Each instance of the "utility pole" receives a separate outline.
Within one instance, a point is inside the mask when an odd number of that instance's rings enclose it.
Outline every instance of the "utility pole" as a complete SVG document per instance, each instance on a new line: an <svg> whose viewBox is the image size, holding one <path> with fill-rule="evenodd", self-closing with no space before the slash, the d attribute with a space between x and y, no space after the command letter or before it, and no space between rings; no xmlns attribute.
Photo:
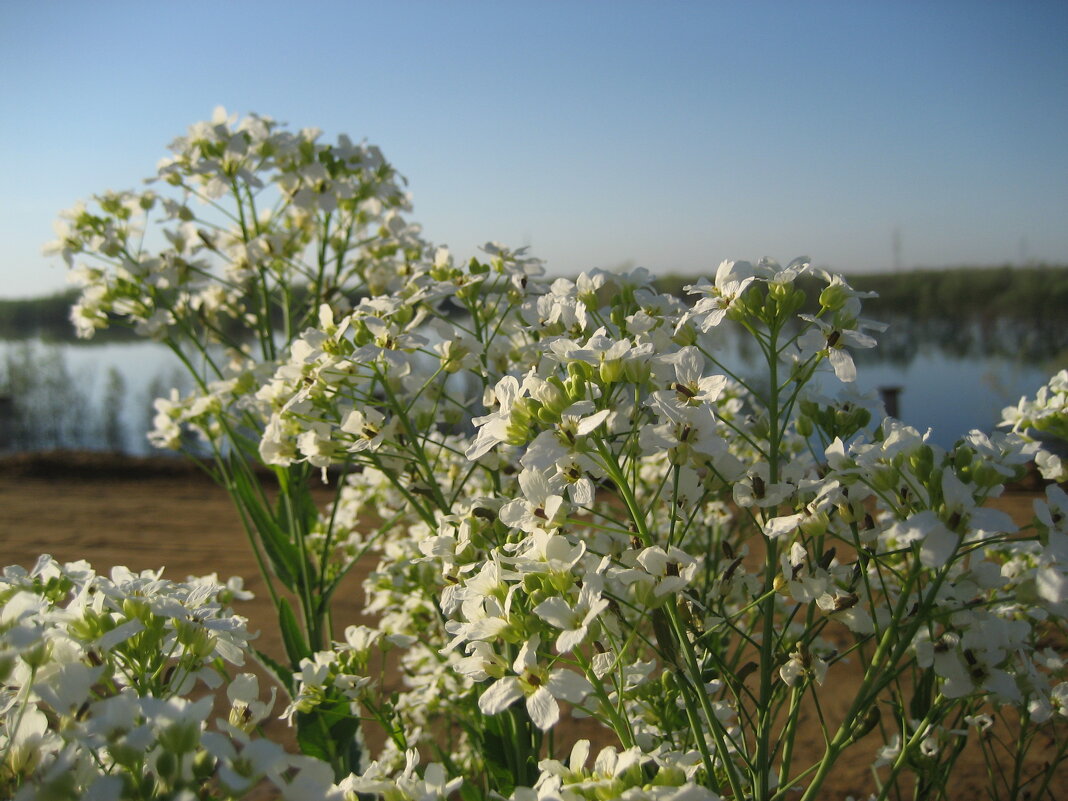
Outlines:
<svg viewBox="0 0 1068 801"><path fill-rule="evenodd" d="M894 226L892 234L893 272L900 272L901 268L901 255L902 239L900 226Z"/></svg>

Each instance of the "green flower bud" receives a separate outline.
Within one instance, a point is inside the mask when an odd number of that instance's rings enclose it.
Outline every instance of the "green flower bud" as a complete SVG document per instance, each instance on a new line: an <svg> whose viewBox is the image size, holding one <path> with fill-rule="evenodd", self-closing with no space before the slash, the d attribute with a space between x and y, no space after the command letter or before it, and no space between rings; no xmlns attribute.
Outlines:
<svg viewBox="0 0 1068 801"><path fill-rule="evenodd" d="M144 601L137 599L128 597L122 601L122 611L125 616L131 620L137 618L147 623L152 614L149 605Z"/></svg>
<svg viewBox="0 0 1068 801"><path fill-rule="evenodd" d="M195 778L201 781L205 781L211 777L215 772L217 759L205 750L199 750L195 755L193 762L193 773Z"/></svg>
<svg viewBox="0 0 1068 801"><path fill-rule="evenodd" d="M536 413L541 405L529 398L518 398L513 404L510 411L510 422L514 424L527 425L533 420Z"/></svg>
<svg viewBox="0 0 1068 801"><path fill-rule="evenodd" d="M925 481L930 475L933 468L933 452L929 445L923 445L909 456L909 465L916 476Z"/></svg>
<svg viewBox="0 0 1068 801"><path fill-rule="evenodd" d="M574 581L570 573L564 572L554 572L546 576L552 589L553 595L559 596L567 594L574 584Z"/></svg>
<svg viewBox="0 0 1068 801"><path fill-rule="evenodd" d="M184 754L194 751L200 742L200 728L196 723L188 721L180 721L169 726L160 733L159 740L160 744L163 748L176 754Z"/></svg>
<svg viewBox="0 0 1068 801"><path fill-rule="evenodd" d="M877 491L884 492L891 491L897 488L899 476L897 471L890 468L879 467L874 470L872 477L871 486Z"/></svg>
<svg viewBox="0 0 1068 801"><path fill-rule="evenodd" d="M403 305L393 313L393 319L401 326L408 324L414 317L414 311L412 307L408 305Z"/></svg>
<svg viewBox="0 0 1068 801"><path fill-rule="evenodd" d="M781 301L780 304L783 311L784 317L792 317L804 306L807 300L807 295L803 290L797 289L793 289L786 298Z"/></svg>
<svg viewBox="0 0 1068 801"><path fill-rule="evenodd" d="M516 446L520 446L525 444L529 441L531 433L530 425L531 419L529 416L523 416L518 419L513 415L506 429L506 437L505 441L509 444ZM539 417L542 410L538 408Z"/></svg>
<svg viewBox="0 0 1068 801"><path fill-rule="evenodd" d="M953 460L954 466L958 471L967 467L971 464L974 454L971 449L963 445L958 445L953 454Z"/></svg>
<svg viewBox="0 0 1068 801"><path fill-rule="evenodd" d="M819 302L822 307L832 311L836 311L842 308L849 300L850 294L846 287L841 284L832 284L823 289L819 297Z"/></svg>
<svg viewBox="0 0 1068 801"><path fill-rule="evenodd" d="M686 776L684 770L677 766L661 766L652 782L652 786L679 787L686 783Z"/></svg>
<svg viewBox="0 0 1068 801"><path fill-rule="evenodd" d="M582 375L580 370L578 374L572 376L565 384L565 390L568 396L569 404L586 397L587 393L587 377ZM590 369L588 365L583 365L587 370Z"/></svg>
<svg viewBox="0 0 1068 801"><path fill-rule="evenodd" d="M170 785L178 778L178 760L172 752L165 750L159 756L156 761L155 767L157 775L162 779L165 784Z"/></svg>
<svg viewBox="0 0 1068 801"><path fill-rule="evenodd" d="M177 638L179 643L183 645L188 653L196 659L201 660L210 655L214 650L215 638L204 627L194 623L179 622L176 627Z"/></svg>
<svg viewBox="0 0 1068 801"><path fill-rule="evenodd" d="M542 402L546 408L556 415L556 420L572 402L570 394L563 381L557 376L551 376L545 381L549 388L546 392L547 397L542 398Z"/></svg>
<svg viewBox="0 0 1068 801"><path fill-rule="evenodd" d="M793 292L792 284L782 283L773 283L768 285L768 297L774 299L779 304L789 299Z"/></svg>
<svg viewBox="0 0 1068 801"><path fill-rule="evenodd" d="M480 292L481 286L479 283L472 283L461 287L457 290L456 295L458 299L466 303L472 303L477 299Z"/></svg>
<svg viewBox="0 0 1068 801"><path fill-rule="evenodd" d="M601 362L598 372L598 376L602 384L609 385L618 382L624 377L624 366L622 360L616 359Z"/></svg>
<svg viewBox="0 0 1068 801"><path fill-rule="evenodd" d="M48 662L51 656L52 650L52 645L51 641L42 641L37 644L31 649L24 651L20 654L22 660L32 669L38 669Z"/></svg>
<svg viewBox="0 0 1068 801"><path fill-rule="evenodd" d="M564 382L570 394L570 382L577 380L580 381L585 381L593 377L594 371L593 367L585 362L573 361L566 364L566 371L569 378ZM573 393L570 397L574 398L576 397Z"/></svg>
<svg viewBox="0 0 1068 801"><path fill-rule="evenodd" d="M660 682L665 694L671 695L677 691L678 687L673 673L666 670L661 673Z"/></svg>
<svg viewBox="0 0 1068 801"><path fill-rule="evenodd" d="M561 418L559 414L555 413L550 409L546 407L542 407L537 410L535 417L540 422L551 426L561 421Z"/></svg>
<svg viewBox="0 0 1068 801"><path fill-rule="evenodd" d="M779 311L780 309L778 298L770 291L765 300L760 316L762 320L769 324L780 319Z"/></svg>
<svg viewBox="0 0 1068 801"><path fill-rule="evenodd" d="M698 330L690 323L688 322L679 328L671 339L682 348L696 343Z"/></svg>
<svg viewBox="0 0 1068 801"><path fill-rule="evenodd" d="M800 529L806 536L811 537L821 536L827 532L830 526L830 521L826 512L822 511L817 514L804 517L800 524Z"/></svg>
<svg viewBox="0 0 1068 801"><path fill-rule="evenodd" d="M972 468L972 479L979 487L986 488L991 488L997 486L1003 482L1005 478L997 469L990 465L985 463L981 463Z"/></svg>
<svg viewBox="0 0 1068 801"><path fill-rule="evenodd" d="M627 381L636 385L642 385L649 381L651 373L651 369L648 363L642 360L632 359L624 362L623 372Z"/></svg>

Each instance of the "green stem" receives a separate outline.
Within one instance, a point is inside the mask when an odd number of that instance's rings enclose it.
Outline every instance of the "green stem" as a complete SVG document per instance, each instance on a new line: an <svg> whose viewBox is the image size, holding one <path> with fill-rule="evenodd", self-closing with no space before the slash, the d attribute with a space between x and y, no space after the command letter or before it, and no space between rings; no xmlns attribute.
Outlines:
<svg viewBox="0 0 1068 801"><path fill-rule="evenodd" d="M761 614L763 625L760 659L759 711L758 716L755 772L754 777L755 797L761 801L769 797L770 790L769 783L771 771L771 737L773 706L773 680L775 668L774 650L775 644L775 606L774 581L778 571L778 542L762 533L765 549L764 582L764 593L766 598L762 605ZM770 394L768 399L769 433L768 461L769 465L769 483L774 484L779 481L781 439L779 429L779 411L778 352L775 347L779 329L773 328L769 333L769 342L765 353L769 370Z"/></svg>
<svg viewBox="0 0 1068 801"><path fill-rule="evenodd" d="M280 498L289 534L293 537L299 556L299 579L298 596L302 608L309 644L313 651L321 650L323 646L322 616L312 596L314 582L309 573L309 565L304 522L298 519L293 497L294 487L292 483L293 477L290 470L280 469L276 471L279 478L279 485Z"/></svg>

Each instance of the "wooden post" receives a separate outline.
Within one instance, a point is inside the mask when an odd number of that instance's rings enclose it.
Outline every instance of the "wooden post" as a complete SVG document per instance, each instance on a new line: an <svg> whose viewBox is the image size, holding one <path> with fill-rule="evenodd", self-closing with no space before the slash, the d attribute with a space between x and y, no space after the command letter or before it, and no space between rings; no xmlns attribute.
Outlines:
<svg viewBox="0 0 1068 801"><path fill-rule="evenodd" d="M899 397L904 388L898 386L882 386L878 390L887 415L894 418L899 418Z"/></svg>

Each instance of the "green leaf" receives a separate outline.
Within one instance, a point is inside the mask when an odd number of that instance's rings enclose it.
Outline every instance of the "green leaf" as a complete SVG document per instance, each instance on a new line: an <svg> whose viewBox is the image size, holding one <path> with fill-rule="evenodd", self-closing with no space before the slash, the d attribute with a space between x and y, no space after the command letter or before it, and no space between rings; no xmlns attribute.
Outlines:
<svg viewBox="0 0 1068 801"><path fill-rule="evenodd" d="M295 717L297 726L297 739L300 749L303 754L317 758L329 764L333 764L333 749L329 731L322 717L314 712L297 712Z"/></svg>
<svg viewBox="0 0 1068 801"><path fill-rule="evenodd" d="M310 712L298 712L296 716L298 746L305 755L313 756L333 765L336 775L339 779L359 769L361 754L359 734L360 719L351 712L347 700L338 697L324 702Z"/></svg>
<svg viewBox="0 0 1068 801"><path fill-rule="evenodd" d="M298 667L302 659L311 657L311 650L306 641L290 604L285 598L279 598L277 608L278 619L285 648L292 665Z"/></svg>
<svg viewBox="0 0 1068 801"><path fill-rule="evenodd" d="M268 669L283 686L290 698L292 698L295 690L292 667L286 667L264 652L254 648L253 653L257 661L263 666Z"/></svg>
<svg viewBox="0 0 1068 801"><path fill-rule="evenodd" d="M920 680L916 683L909 711L910 717L916 720L923 720L927 715L934 701L936 674L932 668L926 668Z"/></svg>
<svg viewBox="0 0 1068 801"><path fill-rule="evenodd" d="M233 471L235 496L247 514L258 535L266 554L275 573L287 588L295 591L300 571L300 553L288 534L262 505L250 478L240 468Z"/></svg>

